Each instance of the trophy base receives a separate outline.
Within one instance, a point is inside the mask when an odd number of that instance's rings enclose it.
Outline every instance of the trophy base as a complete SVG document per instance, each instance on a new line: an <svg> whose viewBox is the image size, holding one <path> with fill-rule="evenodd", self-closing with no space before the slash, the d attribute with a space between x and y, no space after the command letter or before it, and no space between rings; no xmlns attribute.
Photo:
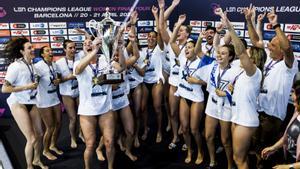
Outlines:
<svg viewBox="0 0 300 169"><path fill-rule="evenodd" d="M101 85L106 84L116 84L124 82L124 78L122 73L111 73L109 74L104 74L98 77L99 81L100 86Z"/></svg>

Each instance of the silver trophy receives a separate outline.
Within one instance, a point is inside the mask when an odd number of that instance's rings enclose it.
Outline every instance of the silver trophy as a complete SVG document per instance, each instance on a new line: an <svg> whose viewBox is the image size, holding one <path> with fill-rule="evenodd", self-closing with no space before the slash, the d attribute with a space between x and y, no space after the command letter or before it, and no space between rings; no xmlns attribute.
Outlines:
<svg viewBox="0 0 300 169"><path fill-rule="evenodd" d="M101 50L106 59L107 63L110 65L108 71L98 77L97 83L101 85L104 84L111 84L120 83L124 81L124 78L122 73L117 73L119 72L114 71L111 65L112 58L115 53L117 49L117 43L116 39L120 26L121 28L121 23L113 20L110 16L111 16L111 13L109 12L109 8L106 8L106 12L104 15L104 19L103 19L99 22L92 20L89 21L89 25L90 33L95 37L96 37L93 32L92 28L96 31L97 37L103 38L102 39L102 45Z"/></svg>

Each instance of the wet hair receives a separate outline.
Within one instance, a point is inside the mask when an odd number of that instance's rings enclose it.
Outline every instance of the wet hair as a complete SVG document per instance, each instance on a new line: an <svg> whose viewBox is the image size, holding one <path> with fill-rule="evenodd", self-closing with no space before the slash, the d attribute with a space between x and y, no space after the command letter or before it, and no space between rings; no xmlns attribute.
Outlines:
<svg viewBox="0 0 300 169"><path fill-rule="evenodd" d="M231 56L230 60L229 58L229 63L230 63L234 60L236 55L235 54L235 50L233 45L229 44L225 44L222 46L220 47L226 47L228 49L229 57Z"/></svg>
<svg viewBox="0 0 300 169"><path fill-rule="evenodd" d="M265 62L267 58L267 55L264 49L256 47L252 47L254 46L250 47L250 58L254 60L257 67L262 71L263 71Z"/></svg>
<svg viewBox="0 0 300 169"><path fill-rule="evenodd" d="M9 40L6 44L6 46L4 50L5 55L11 62L15 60L15 59L22 58L23 56L23 55L20 51L20 50L24 50L24 44L30 41L25 37L19 37L17 38L13 38Z"/></svg>
<svg viewBox="0 0 300 169"><path fill-rule="evenodd" d="M66 48L69 43L73 43L73 41L71 40L65 39L67 40L64 40L63 44L63 48L66 49Z"/></svg>
<svg viewBox="0 0 300 169"><path fill-rule="evenodd" d="M158 32L154 31L150 31L149 33L148 31L148 37L150 33L154 33L156 36L157 37L158 36Z"/></svg>
<svg viewBox="0 0 300 169"><path fill-rule="evenodd" d="M212 26L208 25L205 30L205 31L210 30L214 30L212 31L216 32L216 28Z"/></svg>
<svg viewBox="0 0 300 169"><path fill-rule="evenodd" d="M39 52L39 56L42 57L43 57L42 54L44 54L44 49L49 46L44 46L40 48Z"/></svg>

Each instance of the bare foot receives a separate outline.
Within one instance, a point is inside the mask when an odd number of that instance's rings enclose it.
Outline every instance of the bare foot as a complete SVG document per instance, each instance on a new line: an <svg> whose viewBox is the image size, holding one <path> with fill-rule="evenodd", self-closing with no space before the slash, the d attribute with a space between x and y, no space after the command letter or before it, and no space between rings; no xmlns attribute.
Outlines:
<svg viewBox="0 0 300 169"><path fill-rule="evenodd" d="M187 156L185 160L185 163L190 163L191 162L192 152L191 150L188 150L188 152Z"/></svg>
<svg viewBox="0 0 300 169"><path fill-rule="evenodd" d="M60 150L56 147L52 146L51 145L49 149L55 152L56 154L61 155L63 154L63 151Z"/></svg>
<svg viewBox="0 0 300 169"><path fill-rule="evenodd" d="M183 134L182 127L180 124L178 131L179 136L180 135Z"/></svg>
<svg viewBox="0 0 300 169"><path fill-rule="evenodd" d="M135 137L134 142L134 146L135 148L139 148L140 147L140 143L138 137Z"/></svg>
<svg viewBox="0 0 300 169"><path fill-rule="evenodd" d="M102 149L97 148L96 150L96 154L99 161L105 161L105 158L102 151L100 150Z"/></svg>
<svg viewBox="0 0 300 169"><path fill-rule="evenodd" d="M137 160L137 156L134 156L131 152L127 150L126 152L125 150L125 154L133 161L136 161Z"/></svg>
<svg viewBox="0 0 300 169"><path fill-rule="evenodd" d="M44 165L41 161L34 161L31 163L35 166L37 166L41 168L42 169L48 169L48 166Z"/></svg>
<svg viewBox="0 0 300 169"><path fill-rule="evenodd" d="M53 161L51 160L55 160L58 158L50 152L48 151L43 151L43 154L47 159ZM38 164L38 162L35 163Z"/></svg>
<svg viewBox="0 0 300 169"><path fill-rule="evenodd" d="M156 143L160 143L162 140L162 134L159 132L158 131L156 138Z"/></svg>
<svg viewBox="0 0 300 169"><path fill-rule="evenodd" d="M145 141L147 139L148 131L151 129L147 128L144 130L144 132L141 138L141 139Z"/></svg>
<svg viewBox="0 0 300 169"><path fill-rule="evenodd" d="M196 165L198 165L202 163L203 161L203 155L200 153L198 153L197 158L195 162Z"/></svg>
<svg viewBox="0 0 300 169"><path fill-rule="evenodd" d="M71 139L71 148L75 149L76 147L77 149L77 145L76 140Z"/></svg>
<svg viewBox="0 0 300 169"><path fill-rule="evenodd" d="M117 142L119 146L121 151L125 151L125 147L124 146L121 138L120 137L117 141Z"/></svg>

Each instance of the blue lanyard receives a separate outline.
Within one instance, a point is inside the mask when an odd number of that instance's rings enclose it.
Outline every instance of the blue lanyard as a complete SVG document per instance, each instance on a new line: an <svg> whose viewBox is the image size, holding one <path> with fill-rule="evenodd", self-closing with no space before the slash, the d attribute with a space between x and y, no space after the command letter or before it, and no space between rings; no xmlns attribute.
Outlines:
<svg viewBox="0 0 300 169"><path fill-rule="evenodd" d="M22 60L27 67L30 73L32 83L33 81L34 83L34 73L32 64L28 64L24 58L22 58Z"/></svg>
<svg viewBox="0 0 300 169"><path fill-rule="evenodd" d="M99 72L99 63L98 56L96 62L96 67L93 67L90 63L89 65L93 72L93 76L94 75L93 77L96 77L97 77L97 76Z"/></svg>
<svg viewBox="0 0 300 169"><path fill-rule="evenodd" d="M272 61L266 66L264 70L264 75L263 73L264 77L268 76L269 71L278 63L283 60L279 60L277 61L273 64L271 63L274 61Z"/></svg>
<svg viewBox="0 0 300 169"><path fill-rule="evenodd" d="M220 85L222 78L228 69L230 69L231 66L229 65L223 70L222 74L220 75L220 71L219 72L217 79L218 81L217 81L217 85L216 88L219 88L220 87ZM220 70L220 69L219 70Z"/></svg>
<svg viewBox="0 0 300 169"><path fill-rule="evenodd" d="M66 56L65 59L67 66L71 73L72 72L73 74L73 67L69 67L69 66ZM73 56L73 63L74 65L74 60L75 58Z"/></svg>

